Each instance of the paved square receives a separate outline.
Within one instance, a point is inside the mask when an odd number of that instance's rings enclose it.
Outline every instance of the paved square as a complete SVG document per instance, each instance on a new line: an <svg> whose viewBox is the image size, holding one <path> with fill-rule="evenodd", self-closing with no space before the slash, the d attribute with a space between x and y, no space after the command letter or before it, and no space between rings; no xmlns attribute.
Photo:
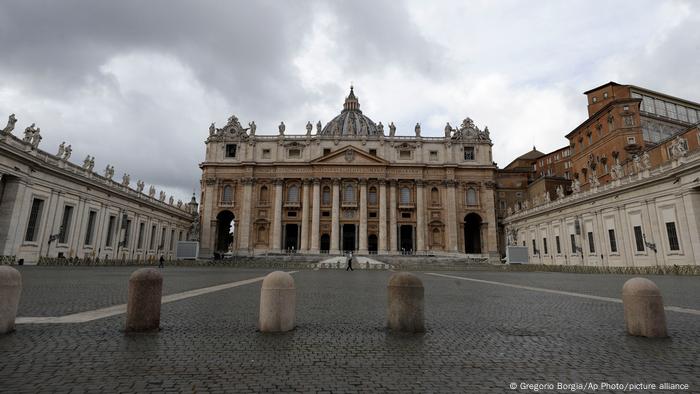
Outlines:
<svg viewBox="0 0 700 394"><path fill-rule="evenodd" d="M534 392L519 384L596 383L688 383L690 393L700 389L700 315L667 311L670 339L656 340L629 337L625 334L621 303L421 273L416 273L424 282L427 333L420 335L397 335L384 331L386 308L386 284L391 272L321 270L294 272L297 288L297 330L283 334L261 334L256 331L260 282L248 284L163 304L160 334L124 335L120 330L124 323L124 314L77 324L19 324L15 333L0 337L0 385L2 392L257 392L264 391L343 392ZM21 267L24 285L19 317L60 316L126 303L127 279L134 268ZM620 299L621 286L630 276L530 273L468 272L442 273L444 275ZM270 271L220 268L167 268L164 272L164 294L169 294L261 277ZM659 285L667 305L700 311L700 281L695 277L650 277ZM509 390L510 383L518 383L517 390ZM597 392L620 392L598 388Z"/></svg>

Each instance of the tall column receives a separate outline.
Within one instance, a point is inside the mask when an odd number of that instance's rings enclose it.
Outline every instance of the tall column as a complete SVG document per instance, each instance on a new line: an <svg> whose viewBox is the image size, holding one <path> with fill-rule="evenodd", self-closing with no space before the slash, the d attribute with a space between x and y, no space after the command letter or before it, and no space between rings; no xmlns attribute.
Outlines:
<svg viewBox="0 0 700 394"><path fill-rule="evenodd" d="M25 208L25 191L27 187L27 181L5 175L2 177L7 177L5 187L0 204L0 255L16 255L20 244L19 240L24 240L25 234L20 230L26 227L19 224L23 214L26 212L28 218L29 208Z"/></svg>
<svg viewBox="0 0 700 394"><path fill-rule="evenodd" d="M334 177L333 181L332 192L332 220L330 252L332 254L339 254L339 226L340 184L340 179Z"/></svg>
<svg viewBox="0 0 700 394"><path fill-rule="evenodd" d="M368 239L367 230L367 179L361 177L360 182L360 214L359 237L359 254L367 254L368 252L367 243Z"/></svg>
<svg viewBox="0 0 700 394"><path fill-rule="evenodd" d="M387 236L386 232L387 228L386 217L386 182L382 178L379 182L379 230L378 253L381 254L385 254L387 250Z"/></svg>
<svg viewBox="0 0 700 394"><path fill-rule="evenodd" d="M425 249L425 239L424 241L425 228L424 211L425 213L424 200L424 185L422 180L416 180L416 252L423 252Z"/></svg>
<svg viewBox="0 0 700 394"><path fill-rule="evenodd" d="M313 195L312 218L311 235L310 248L312 253L320 253L319 246L320 208L320 179L314 177L313 182Z"/></svg>
<svg viewBox="0 0 700 394"><path fill-rule="evenodd" d="M300 250L305 252L308 251L309 239L309 212L310 208L309 193L310 179L303 179L302 200L302 216L301 235Z"/></svg>
<svg viewBox="0 0 700 394"><path fill-rule="evenodd" d="M397 252L397 219L396 215L397 205L396 195L397 191L397 180L390 180L390 192L389 215L390 224L389 233L389 252Z"/></svg>
<svg viewBox="0 0 700 394"><path fill-rule="evenodd" d="M214 241L216 236L215 217L213 217L214 205L216 203L215 192L215 186L216 182L214 177L209 177L204 179L202 186L204 188L201 203L202 211L200 219L201 221L200 256L205 257L211 257L214 251L215 245Z"/></svg>
<svg viewBox="0 0 700 394"><path fill-rule="evenodd" d="M458 252L457 238L456 211L456 202L455 189L456 183L452 180L446 180L445 184L447 191L447 248L449 252Z"/></svg>
<svg viewBox="0 0 700 394"><path fill-rule="evenodd" d="M244 178L243 181L244 186L243 197L240 222L240 226L238 231L240 242L240 249L247 252L251 249L250 240L250 232L252 196L252 191L254 182L254 178Z"/></svg>
<svg viewBox="0 0 700 394"><path fill-rule="evenodd" d="M282 199L284 179L275 179L274 214L272 232L272 250L278 252L281 250L282 207Z"/></svg>

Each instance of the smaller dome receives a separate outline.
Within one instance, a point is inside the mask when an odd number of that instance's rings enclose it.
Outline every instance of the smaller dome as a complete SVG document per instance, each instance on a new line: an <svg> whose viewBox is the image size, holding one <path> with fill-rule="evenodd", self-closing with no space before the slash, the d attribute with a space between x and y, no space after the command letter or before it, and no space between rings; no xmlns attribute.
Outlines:
<svg viewBox="0 0 700 394"><path fill-rule="evenodd" d="M346 97L341 114L337 116L325 125L320 134L323 135L359 136L364 135L378 135L379 133L377 126L370 118L361 113L359 101L355 95L352 85L350 89L350 94Z"/></svg>

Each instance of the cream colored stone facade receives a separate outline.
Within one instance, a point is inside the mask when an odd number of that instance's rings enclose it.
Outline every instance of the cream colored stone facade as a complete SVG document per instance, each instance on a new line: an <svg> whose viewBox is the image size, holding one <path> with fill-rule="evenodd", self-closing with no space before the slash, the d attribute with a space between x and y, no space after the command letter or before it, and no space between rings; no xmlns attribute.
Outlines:
<svg viewBox="0 0 700 394"><path fill-rule="evenodd" d="M174 258L177 240L186 240L197 208L196 203L186 204L168 199L162 192L157 199L153 188L149 195L143 193L143 182L133 185L127 175L118 182L112 181L113 167L108 166L105 177L93 171L94 161L87 157L82 167L70 162L70 150L62 144L57 155L38 149L39 133L27 129L24 140L17 138L7 129L0 134L0 256L17 261L36 262L41 257L89 258L139 260L163 256L167 259Z"/></svg>
<svg viewBox="0 0 700 394"><path fill-rule="evenodd" d="M492 161L490 136L487 129L481 131L468 117L459 128L445 127L444 137L421 137L420 125L416 125L413 136L397 136L392 123L387 136L381 123L376 124L360 112L358 101L351 90L341 114L321 128L320 121L315 127L309 122L303 135L288 135L282 123L276 135L256 135L254 122L244 129L233 115L225 127L218 129L212 125L206 144L206 159L200 166L203 170L201 185L201 257L211 257L215 252L248 255L290 251L312 254L324 253L337 254L351 250L361 254L433 253L438 254L480 254L497 258L494 182L496 167Z"/></svg>
<svg viewBox="0 0 700 394"><path fill-rule="evenodd" d="M616 266L651 266L696 265L700 260L700 149L665 162L654 168L628 167L623 176L604 185L584 191L577 191L568 196L511 214L504 220L508 243L528 247L531 263L567 265Z"/></svg>

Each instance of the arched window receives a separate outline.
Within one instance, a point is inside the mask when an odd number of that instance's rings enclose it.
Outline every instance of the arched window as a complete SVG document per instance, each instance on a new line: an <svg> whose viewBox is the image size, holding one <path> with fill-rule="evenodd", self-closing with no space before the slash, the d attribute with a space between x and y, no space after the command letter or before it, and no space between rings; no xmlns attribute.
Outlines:
<svg viewBox="0 0 700 394"><path fill-rule="evenodd" d="M233 190L232 186L228 185L225 185L223 189L222 202L229 203L233 201Z"/></svg>
<svg viewBox="0 0 700 394"><path fill-rule="evenodd" d="M400 203L403 204L409 204L410 202L410 189L407 187L402 187L400 190Z"/></svg>
<svg viewBox="0 0 700 394"><path fill-rule="evenodd" d="M262 186L260 189L260 190L259 200L262 202L267 202L268 200L268 190L267 186Z"/></svg>
<svg viewBox="0 0 700 394"><path fill-rule="evenodd" d="M322 197L322 204L325 205L330 205L331 203L331 192L330 187L326 186L323 188Z"/></svg>
<svg viewBox="0 0 700 394"><path fill-rule="evenodd" d="M376 205L377 203L377 191L376 187L370 187L368 195L368 203L371 205Z"/></svg>
<svg viewBox="0 0 700 394"><path fill-rule="evenodd" d="M353 202L355 201L355 197L354 188L352 185L349 184L345 186L344 191L343 200L346 202Z"/></svg>
<svg viewBox="0 0 700 394"><path fill-rule="evenodd" d="M440 205L440 199L439 192L436 186L431 189L431 204L434 205Z"/></svg>
<svg viewBox="0 0 700 394"><path fill-rule="evenodd" d="M477 194L475 189L473 188L469 188L468 187L466 196L467 198L467 205L477 205Z"/></svg>
<svg viewBox="0 0 700 394"><path fill-rule="evenodd" d="M294 203L298 202L299 200L299 190L298 186L294 185L293 185L288 188L287 202Z"/></svg>

